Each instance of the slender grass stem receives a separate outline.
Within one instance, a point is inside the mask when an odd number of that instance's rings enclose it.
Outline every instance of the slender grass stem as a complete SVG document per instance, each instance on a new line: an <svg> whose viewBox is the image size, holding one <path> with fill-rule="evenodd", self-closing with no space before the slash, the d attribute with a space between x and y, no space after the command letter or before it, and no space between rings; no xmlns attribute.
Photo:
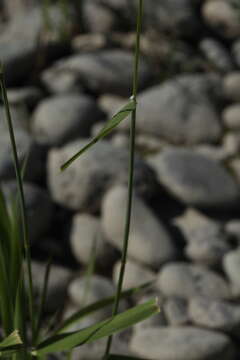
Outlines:
<svg viewBox="0 0 240 360"><path fill-rule="evenodd" d="M137 25L136 34L136 39L134 61L133 85L132 92L132 98L136 106L134 111L132 111L130 133L130 140L129 163L128 193L126 216L123 245L122 256L121 261L121 265L116 294L112 315L115 316L118 312L120 297L122 290L128 251L129 238L131 219L132 206L133 190L134 170L135 150L135 139L136 117L137 103L138 81L139 66L140 52L140 45L142 25L143 13L143 0L139 0L138 5ZM112 342L112 335L108 339L104 359L107 359L110 353Z"/></svg>
<svg viewBox="0 0 240 360"><path fill-rule="evenodd" d="M22 177L20 163L17 152L17 148L11 116L7 93L4 76L3 66L0 64L0 83L4 105L6 117L9 133L12 149L15 170L17 182L20 204L20 211L23 233L23 244L27 266L27 270L29 287L28 292L29 302L29 306L30 318L32 330L32 334L34 337L35 325L34 327L33 306L33 284L32 280L31 259L31 255L29 237L25 199L24 194Z"/></svg>

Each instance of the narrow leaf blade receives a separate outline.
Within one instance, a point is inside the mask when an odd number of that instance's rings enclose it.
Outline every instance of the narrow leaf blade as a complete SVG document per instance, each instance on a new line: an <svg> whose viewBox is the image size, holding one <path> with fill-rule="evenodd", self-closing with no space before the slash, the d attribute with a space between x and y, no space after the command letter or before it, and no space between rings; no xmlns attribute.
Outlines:
<svg viewBox="0 0 240 360"><path fill-rule="evenodd" d="M5 348L7 348L18 345L22 345L22 341L19 334L18 330L14 330L10 335L0 342L0 348L1 350Z"/></svg>
<svg viewBox="0 0 240 360"><path fill-rule="evenodd" d="M95 341L102 338L109 336L115 333L123 330L159 312L159 307L158 307L156 299L153 299L144 304L139 305L116 316L106 320L98 323L87 328L79 331L68 333L63 334L55 336L45 341L38 346L36 350L31 353L35 356L43 355L54 352L66 351L78 346Z"/></svg>
<svg viewBox="0 0 240 360"><path fill-rule="evenodd" d="M106 360L148 360L150 359L145 359L136 357L121 355L115 354L110 354L107 358Z"/></svg>
<svg viewBox="0 0 240 360"><path fill-rule="evenodd" d="M69 167L74 161L88 149L96 143L101 139L109 134L116 126L130 115L136 108L136 103L134 100L130 100L127 104L118 111L106 124L97 136L96 136L86 145L78 152L74 155L66 162L60 167L62 171Z"/></svg>
<svg viewBox="0 0 240 360"><path fill-rule="evenodd" d="M87 316L105 307L114 303L115 297L116 296L111 296L96 302L87 306L73 314L72 316L65 320L61 326L59 327L55 333L56 334L62 333L68 329L68 328L74 324L79 322ZM152 283L153 282L147 282L140 286L128 289L122 292L120 298L126 298L131 296L149 287Z"/></svg>

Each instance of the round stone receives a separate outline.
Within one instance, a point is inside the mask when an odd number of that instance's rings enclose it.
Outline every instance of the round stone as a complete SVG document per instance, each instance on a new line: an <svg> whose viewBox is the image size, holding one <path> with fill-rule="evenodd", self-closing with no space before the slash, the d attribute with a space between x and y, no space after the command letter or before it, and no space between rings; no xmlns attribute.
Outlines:
<svg viewBox="0 0 240 360"><path fill-rule="evenodd" d="M158 176L160 183L165 186L168 191L181 201L186 204L203 208L216 208L221 209L238 206L239 198L239 189L234 180L224 167L216 161L195 152L189 149L177 148L168 148L152 158L151 163Z"/></svg>

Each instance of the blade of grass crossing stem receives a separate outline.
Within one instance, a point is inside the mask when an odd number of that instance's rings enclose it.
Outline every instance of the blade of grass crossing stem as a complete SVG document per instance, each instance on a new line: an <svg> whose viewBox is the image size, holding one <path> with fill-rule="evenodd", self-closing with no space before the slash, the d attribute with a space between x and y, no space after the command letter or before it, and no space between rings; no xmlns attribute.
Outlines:
<svg viewBox="0 0 240 360"><path fill-rule="evenodd" d="M31 322L32 334L34 334L34 329L35 327L33 315L33 287L32 282L31 259L30 246L28 232L27 216L26 211L25 201L21 171L20 163L18 157L16 144L14 132L9 105L6 88L4 76L3 66L0 64L0 83L5 111L7 124L8 125L9 135L11 143L12 150L17 183L20 203L21 220L22 224L23 232L23 241L26 260L27 266L28 282L29 284L28 288L29 308L30 318Z"/></svg>
<svg viewBox="0 0 240 360"><path fill-rule="evenodd" d="M88 264L87 268L84 275L85 283L83 295L81 303L81 306L84 307L87 302L88 297L91 284L91 280L95 270L96 258L96 252L97 242L97 238L95 237L91 248L90 255L90 260Z"/></svg>
<svg viewBox="0 0 240 360"><path fill-rule="evenodd" d="M111 354L108 356L108 360L147 360L145 359L136 357L128 356L121 355L115 354Z"/></svg>
<svg viewBox="0 0 240 360"><path fill-rule="evenodd" d="M20 276L21 278L23 259L23 253L21 243L21 235L22 231L20 222L19 211L19 206L17 197L10 197L10 207L9 214L10 212L11 230L11 234L9 243L10 245L10 255L11 253L9 264L9 269L11 269L11 277L10 281L11 291L15 298L18 287Z"/></svg>
<svg viewBox="0 0 240 360"><path fill-rule="evenodd" d="M61 170L65 170L67 168L80 156L87 150L95 144L101 139L108 135L117 125L125 119L135 110L136 106L136 105L135 101L131 100L127 103L127 104L116 113L106 124L97 136L96 136L73 156L65 163L61 166Z"/></svg>
<svg viewBox="0 0 240 360"><path fill-rule="evenodd" d="M124 277L127 258L129 237L130 229L132 206L133 188L134 170L135 150L135 139L136 117L137 103L138 81L139 68L140 50L140 43L142 26L143 10L143 0L139 0L138 3L137 26L136 33L135 54L134 59L133 84L132 91L132 98L135 105L134 109L131 114L130 140L129 161L128 195L126 214L124 235L123 244L121 263L116 295L115 302L113 308L113 317L118 313L119 304L120 300L120 296L122 289ZM106 359L110 353L112 341L112 336L110 336L108 340L104 356Z"/></svg>
<svg viewBox="0 0 240 360"><path fill-rule="evenodd" d="M81 321L82 320L87 316L101 309L114 303L115 297L116 296L111 296L89 305L73 314L72 316L65 320L61 326L54 332L55 335L58 334L65 332L69 327L76 323ZM142 291L152 285L152 282L148 282L138 287L132 288L126 290L121 293L121 298L126 298L136 294L141 291Z"/></svg>
<svg viewBox="0 0 240 360"><path fill-rule="evenodd" d="M50 272L52 263L52 261L50 258L47 264L44 277L44 281L41 296L41 298L39 310L37 317L36 326L36 330L34 335L34 339L33 343L36 345L38 343L40 328L41 330L41 323L47 296L47 293L49 281Z"/></svg>
<svg viewBox="0 0 240 360"><path fill-rule="evenodd" d="M39 344L39 346L32 353L34 356L43 355L50 353L62 351L67 351L71 349L97 340L108 336L112 334L123 330L137 323L146 319L154 314L159 313L159 308L156 299L152 299L146 303L139 305L116 316L101 322L79 331L67 333L55 336Z"/></svg>
<svg viewBox="0 0 240 360"><path fill-rule="evenodd" d="M3 245L1 240L0 245L0 295L1 293L0 300L0 309L1 319L2 325L4 332L5 335L9 335L12 330L13 308L13 303L14 299L11 295L8 278L8 271L9 273L8 264L5 255Z"/></svg>

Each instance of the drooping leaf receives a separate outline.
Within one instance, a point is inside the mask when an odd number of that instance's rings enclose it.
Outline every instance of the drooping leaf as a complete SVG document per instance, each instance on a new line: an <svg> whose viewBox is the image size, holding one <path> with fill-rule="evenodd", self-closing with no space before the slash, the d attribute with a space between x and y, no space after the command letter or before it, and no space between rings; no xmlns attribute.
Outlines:
<svg viewBox="0 0 240 360"><path fill-rule="evenodd" d="M33 356L43 355L54 352L67 351L75 347L88 343L90 343L97 340L111 335L115 333L123 330L139 322L144 320L153 315L159 313L159 308L156 299L153 299L144 304L139 305L116 316L88 327L82 330L58 335L54 336L47 340L39 344L39 346L32 353Z"/></svg>
<svg viewBox="0 0 240 360"><path fill-rule="evenodd" d="M71 326L79 322L87 316L105 307L114 303L115 297L116 296L111 296L96 302L85 307L79 311L75 312L72 316L65 320L61 326L56 330L55 334L63 333L65 331ZM149 287L152 283L153 282L148 282L140 286L132 288L126 290L121 293L121 299L129 297Z"/></svg>
<svg viewBox="0 0 240 360"><path fill-rule="evenodd" d="M101 139L109 134L116 126L130 115L136 108L136 102L133 100L131 100L123 107L109 120L97 136L96 136L88 143L78 152L74 155L65 163L61 166L61 170L65 170L67 168L81 155L88 149L96 143Z"/></svg>

